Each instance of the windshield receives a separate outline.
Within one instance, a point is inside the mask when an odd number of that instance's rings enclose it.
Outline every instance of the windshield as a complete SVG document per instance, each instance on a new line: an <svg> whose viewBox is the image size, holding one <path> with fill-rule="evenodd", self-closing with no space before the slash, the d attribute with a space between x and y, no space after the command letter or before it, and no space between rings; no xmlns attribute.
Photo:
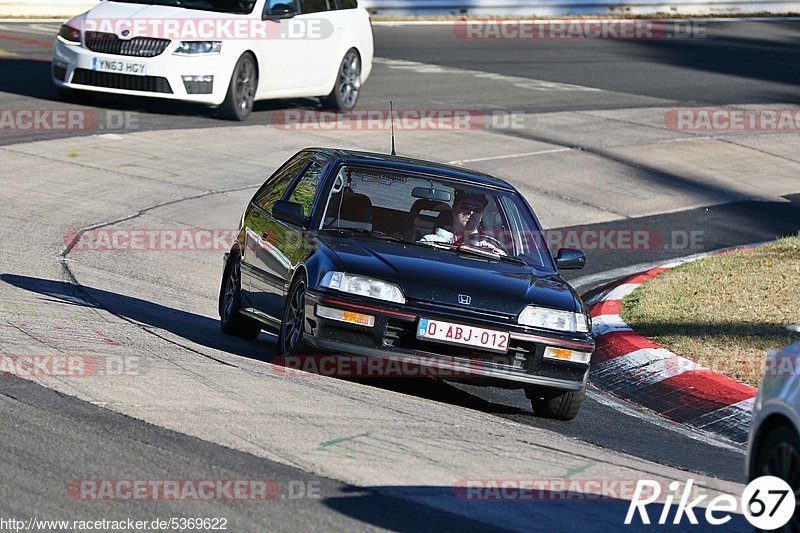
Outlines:
<svg viewBox="0 0 800 533"><path fill-rule="evenodd" d="M191 9L234 14L251 14L256 4L256 0L153 0L149 1L137 0L112 0L121 3L130 3L146 5L153 5L172 6Z"/></svg>
<svg viewBox="0 0 800 533"><path fill-rule="evenodd" d="M493 188L474 183L464 183L436 176L412 175L383 169L343 166L339 171L328 197L320 229L325 230L352 231L379 237L389 237L397 241L478 256L513 261L552 271L554 266L544 243L542 232L519 194L514 191Z"/></svg>

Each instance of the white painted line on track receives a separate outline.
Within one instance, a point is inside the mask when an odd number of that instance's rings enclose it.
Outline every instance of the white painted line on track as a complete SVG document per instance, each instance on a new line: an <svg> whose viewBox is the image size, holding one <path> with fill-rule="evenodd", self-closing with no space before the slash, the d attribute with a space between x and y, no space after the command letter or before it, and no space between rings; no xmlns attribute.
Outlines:
<svg viewBox="0 0 800 533"><path fill-rule="evenodd" d="M602 91L602 89L585 86L541 80L530 78L506 75L489 72L451 67L406 60L382 58L375 57L373 63L386 66L392 69L408 71L418 74L447 74L464 75L479 79L487 79L504 83L520 88L545 92L564 92L568 91L583 92L595 92Z"/></svg>
<svg viewBox="0 0 800 533"><path fill-rule="evenodd" d="M522 153L493 156L478 158L453 161L449 162L450 165L461 165L471 163L487 161L499 160L517 158L564 152L572 150L572 148L560 148L556 149L553 149Z"/></svg>
<svg viewBox="0 0 800 533"><path fill-rule="evenodd" d="M53 25L51 26L47 26L40 24L30 24L29 26L31 29L38 30L44 33L50 34L54 34L58 31L60 26Z"/></svg>
<svg viewBox="0 0 800 533"><path fill-rule="evenodd" d="M0 30L18 33L23 33L41 35L50 35L55 36L58 31L58 27L47 28L47 29L33 25L15 25L11 26L7 25L0 25Z"/></svg>

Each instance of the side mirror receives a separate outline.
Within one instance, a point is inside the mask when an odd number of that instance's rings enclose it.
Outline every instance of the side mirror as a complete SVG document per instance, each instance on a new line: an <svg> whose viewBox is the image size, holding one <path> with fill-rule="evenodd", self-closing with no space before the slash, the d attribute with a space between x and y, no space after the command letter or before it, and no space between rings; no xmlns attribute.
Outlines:
<svg viewBox="0 0 800 533"><path fill-rule="evenodd" d="M295 17L298 13L296 9L292 4L280 3L274 4L270 9L268 2L262 15L262 20L289 19Z"/></svg>
<svg viewBox="0 0 800 533"><path fill-rule="evenodd" d="M309 219L304 214L303 208L301 204L294 202L279 200L273 205L272 212L272 216L277 220L298 226L304 229L307 229Z"/></svg>
<svg viewBox="0 0 800 533"><path fill-rule="evenodd" d="M556 265L559 270L572 270L585 268L586 260L586 256L583 251L572 249L559 249L556 259Z"/></svg>

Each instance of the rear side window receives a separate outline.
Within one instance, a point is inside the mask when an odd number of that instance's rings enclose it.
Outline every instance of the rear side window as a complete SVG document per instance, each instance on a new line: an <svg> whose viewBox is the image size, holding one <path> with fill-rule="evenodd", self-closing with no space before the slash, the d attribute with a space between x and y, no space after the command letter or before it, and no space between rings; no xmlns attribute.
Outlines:
<svg viewBox="0 0 800 533"><path fill-rule="evenodd" d="M299 157L282 168L271 178L256 198L255 203L261 208L270 213L275 202L281 199L295 180L306 167L311 156L308 154L304 154Z"/></svg>
<svg viewBox="0 0 800 533"><path fill-rule="evenodd" d="M305 14L323 12L331 10L331 2L335 2L335 0L301 0L302 9L301 13Z"/></svg>
<svg viewBox="0 0 800 533"><path fill-rule="evenodd" d="M339 8L340 9L354 9L358 7L358 3L357 0L338 0Z"/></svg>
<svg viewBox="0 0 800 533"><path fill-rule="evenodd" d="M322 167L316 162L311 164L292 192L288 200L303 205L304 216L310 216L318 185L322 175Z"/></svg>

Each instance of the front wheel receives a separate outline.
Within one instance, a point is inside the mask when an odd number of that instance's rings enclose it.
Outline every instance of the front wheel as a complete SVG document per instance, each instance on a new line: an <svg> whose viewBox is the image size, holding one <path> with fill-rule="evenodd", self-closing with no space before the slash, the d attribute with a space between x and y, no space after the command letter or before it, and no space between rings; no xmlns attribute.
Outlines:
<svg viewBox="0 0 800 533"><path fill-rule="evenodd" d="M360 94L361 86L361 59L358 53L355 49L351 49L345 56L340 66L335 85L331 93L327 96L321 99L322 103L325 108L341 111L349 111L355 108Z"/></svg>
<svg viewBox="0 0 800 533"><path fill-rule="evenodd" d="M223 117L231 120L242 121L246 119L253 110L258 83L257 67L253 56L248 53L243 55L238 61L234 69L230 82L226 98L220 109Z"/></svg>
<svg viewBox="0 0 800 533"><path fill-rule="evenodd" d="M549 389L525 389L526 396L530 399L531 405L535 415L545 418L568 421L575 418L580 408L585 397L586 389L585 384L579 391L561 391Z"/></svg>
<svg viewBox="0 0 800 533"><path fill-rule="evenodd" d="M305 282L302 278L298 278L292 285L289 291L285 306L278 340L280 355L286 357L301 354L305 349L303 338L305 322Z"/></svg>

